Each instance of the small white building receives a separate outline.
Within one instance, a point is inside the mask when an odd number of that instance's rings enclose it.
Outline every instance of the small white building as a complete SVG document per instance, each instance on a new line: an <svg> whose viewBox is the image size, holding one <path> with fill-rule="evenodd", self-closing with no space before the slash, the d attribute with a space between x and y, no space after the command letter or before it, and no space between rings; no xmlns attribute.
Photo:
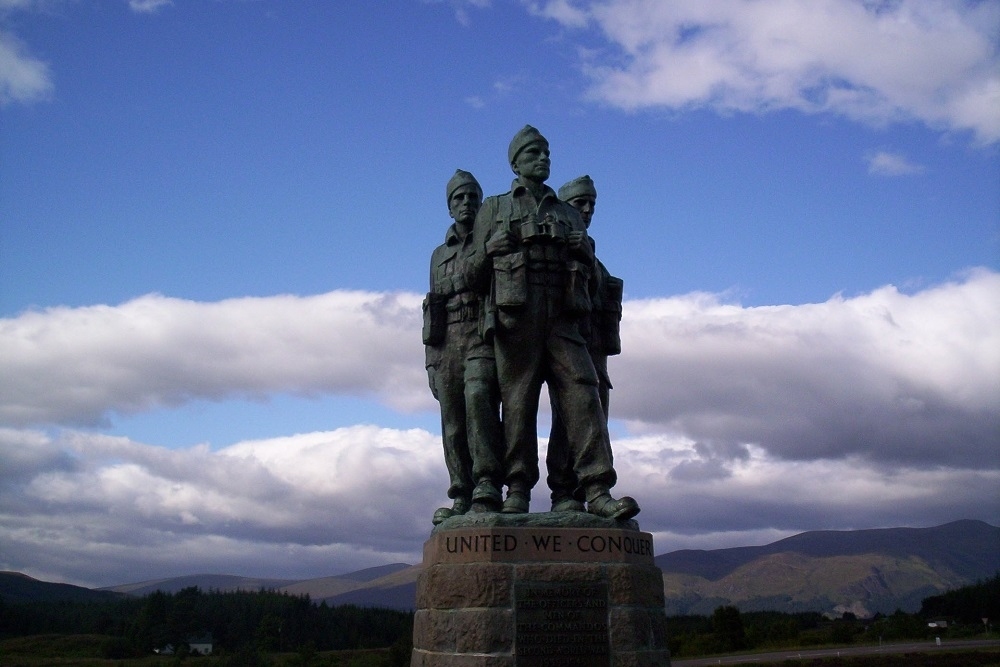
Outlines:
<svg viewBox="0 0 1000 667"><path fill-rule="evenodd" d="M186 642L189 648L190 653L202 655L211 655L213 651L213 639L211 633L207 632L201 635L188 637ZM159 655L176 655L176 649L173 644L168 644L161 648L154 648L153 652Z"/></svg>
<svg viewBox="0 0 1000 667"><path fill-rule="evenodd" d="M211 633L207 633L196 637L189 637L187 641L190 649L191 653L197 653L201 655L211 655L213 650L213 639Z"/></svg>

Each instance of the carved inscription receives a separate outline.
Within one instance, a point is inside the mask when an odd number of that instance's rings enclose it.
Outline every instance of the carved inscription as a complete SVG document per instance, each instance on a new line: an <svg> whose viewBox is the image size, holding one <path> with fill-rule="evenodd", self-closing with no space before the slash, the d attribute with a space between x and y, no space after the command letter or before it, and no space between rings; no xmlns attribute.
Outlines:
<svg viewBox="0 0 1000 667"><path fill-rule="evenodd" d="M515 586L515 654L517 667L610 667L610 638L608 624L608 595L606 582L517 582Z"/></svg>
<svg viewBox="0 0 1000 667"><path fill-rule="evenodd" d="M502 530L477 531L473 529L445 531L438 538L440 547L448 557L463 557L471 555L486 555L494 559L526 558L552 560L563 558L599 560L609 558L637 561L653 560L652 538L646 533L604 532L592 532L584 530L506 532Z"/></svg>

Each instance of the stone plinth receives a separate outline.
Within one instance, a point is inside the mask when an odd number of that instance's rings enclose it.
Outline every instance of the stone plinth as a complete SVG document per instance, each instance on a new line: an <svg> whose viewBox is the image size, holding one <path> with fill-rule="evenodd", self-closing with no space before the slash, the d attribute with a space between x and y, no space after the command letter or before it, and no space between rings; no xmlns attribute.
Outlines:
<svg viewBox="0 0 1000 667"><path fill-rule="evenodd" d="M669 666L662 575L654 563L652 536L639 531L634 521L619 524L580 513L516 515L493 514L453 519L441 524L424 545L424 571L418 579L412 667L561 667L635 667Z"/></svg>

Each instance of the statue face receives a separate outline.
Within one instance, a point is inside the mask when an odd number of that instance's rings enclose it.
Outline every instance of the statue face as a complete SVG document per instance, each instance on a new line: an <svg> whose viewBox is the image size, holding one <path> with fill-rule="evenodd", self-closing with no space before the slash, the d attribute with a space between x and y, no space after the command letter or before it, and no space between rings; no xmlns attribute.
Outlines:
<svg viewBox="0 0 1000 667"><path fill-rule="evenodd" d="M478 189L473 184L467 184L460 187L453 192L448 203L449 207L449 215L457 222L464 225L471 225L475 220L476 215L482 203Z"/></svg>
<svg viewBox="0 0 1000 667"><path fill-rule="evenodd" d="M589 228L596 205L596 199L588 194L582 196L573 198L568 203L578 210L586 227Z"/></svg>
<svg viewBox="0 0 1000 667"><path fill-rule="evenodd" d="M549 177L550 169L550 152L547 142L533 142L519 152L512 166L514 172L520 176L540 183L545 181Z"/></svg>

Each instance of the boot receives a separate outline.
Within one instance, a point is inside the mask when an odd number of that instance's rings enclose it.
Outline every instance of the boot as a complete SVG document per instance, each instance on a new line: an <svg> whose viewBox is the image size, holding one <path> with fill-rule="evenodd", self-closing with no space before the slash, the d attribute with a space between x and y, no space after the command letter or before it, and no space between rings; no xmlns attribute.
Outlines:
<svg viewBox="0 0 1000 667"><path fill-rule="evenodd" d="M475 513L498 512L502 510L502 494L490 480L481 480L473 492L471 512Z"/></svg>
<svg viewBox="0 0 1000 667"><path fill-rule="evenodd" d="M451 517L462 515L469 511L470 503L469 498L459 497L455 499L451 508L445 507L438 508L434 513L432 520L432 525L438 525Z"/></svg>
<svg viewBox="0 0 1000 667"><path fill-rule="evenodd" d="M530 490L526 490L520 487L508 487L507 496L503 504L502 512L510 514L525 513L529 512L530 498Z"/></svg>
<svg viewBox="0 0 1000 667"><path fill-rule="evenodd" d="M567 495L553 495L551 510L553 512L581 512L585 511L585 506L583 502Z"/></svg>
<svg viewBox="0 0 1000 667"><path fill-rule="evenodd" d="M640 511L638 504L633 498L625 496L620 499L616 499L604 488L596 495L588 494L587 511L599 517L612 519L616 521L625 521L637 515Z"/></svg>

